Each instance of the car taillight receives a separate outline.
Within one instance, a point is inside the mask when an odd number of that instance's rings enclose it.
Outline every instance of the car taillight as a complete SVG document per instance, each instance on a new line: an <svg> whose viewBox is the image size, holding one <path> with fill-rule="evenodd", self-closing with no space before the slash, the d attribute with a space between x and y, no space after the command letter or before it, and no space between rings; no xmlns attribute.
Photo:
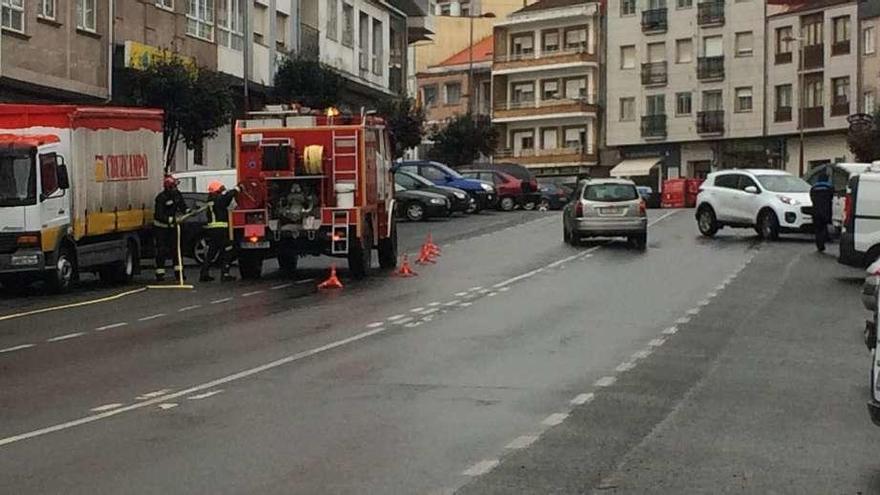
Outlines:
<svg viewBox="0 0 880 495"><path fill-rule="evenodd" d="M584 211L583 204L580 200L576 202L575 211L575 218L579 218L583 217Z"/></svg>
<svg viewBox="0 0 880 495"><path fill-rule="evenodd" d="M847 193L845 197L844 210L844 225L850 225L853 218L853 199L851 193Z"/></svg>

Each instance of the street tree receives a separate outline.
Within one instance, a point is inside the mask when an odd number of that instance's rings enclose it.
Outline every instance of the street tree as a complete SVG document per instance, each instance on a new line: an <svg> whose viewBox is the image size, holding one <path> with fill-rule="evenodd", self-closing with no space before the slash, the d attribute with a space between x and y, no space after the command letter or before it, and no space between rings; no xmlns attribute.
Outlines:
<svg viewBox="0 0 880 495"><path fill-rule="evenodd" d="M274 99L281 103L297 103L312 108L324 108L338 106L345 86L345 78L334 69L318 61L295 56L288 56L280 65L274 79Z"/></svg>
<svg viewBox="0 0 880 495"><path fill-rule="evenodd" d="M123 75L126 91L120 97L121 103L162 109L164 113L163 140L166 172L170 171L178 145L181 141L191 148L199 146L203 140L215 137L219 128L229 123L233 115L235 104L230 86L220 74L203 67L197 67L187 60L173 54L150 60L143 68L128 68Z"/></svg>
<svg viewBox="0 0 880 495"><path fill-rule="evenodd" d="M490 118L485 115L477 115L468 114L453 117L442 127L435 130L430 137L434 144L429 153L430 158L455 167L472 163L481 155L490 156L495 152L499 138L498 130L493 126Z"/></svg>
<svg viewBox="0 0 880 495"><path fill-rule="evenodd" d="M880 128L877 123L880 122L880 111L873 116L863 114L857 114L850 116L849 121L850 126L848 131L847 138L848 145L857 162L866 163L870 163L880 159Z"/></svg>
<svg viewBox="0 0 880 495"><path fill-rule="evenodd" d="M379 105L379 114L385 118L388 126L392 150L394 158L401 158L406 150L418 146L422 141L424 134L425 113L423 109L415 104L413 99L404 97L387 99Z"/></svg>

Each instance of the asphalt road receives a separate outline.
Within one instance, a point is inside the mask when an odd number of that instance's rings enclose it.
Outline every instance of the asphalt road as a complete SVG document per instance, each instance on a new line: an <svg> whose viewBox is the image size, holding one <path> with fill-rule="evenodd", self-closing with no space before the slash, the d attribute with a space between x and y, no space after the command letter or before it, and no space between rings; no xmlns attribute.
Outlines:
<svg viewBox="0 0 880 495"><path fill-rule="evenodd" d="M413 253L429 231L444 251L437 264L418 268L419 277L401 280L382 273L333 293L315 293L311 279L325 272L328 260L310 262L299 281L287 281L272 275L259 282L198 286L195 291L145 291L112 301L0 321L0 493L446 493L459 489L465 493L704 492L855 493L851 487L877 492L868 449L875 431L864 409L868 359L858 339L863 314L859 310L858 273L812 255L806 242L761 245L749 232L728 233L712 240L698 238L691 211L652 211L648 251L640 254L621 243L596 243L577 248L563 245L558 213L519 212L402 226L402 248ZM7 315L52 302L40 296L5 299ZM110 288L89 287L64 302L113 293Z"/></svg>

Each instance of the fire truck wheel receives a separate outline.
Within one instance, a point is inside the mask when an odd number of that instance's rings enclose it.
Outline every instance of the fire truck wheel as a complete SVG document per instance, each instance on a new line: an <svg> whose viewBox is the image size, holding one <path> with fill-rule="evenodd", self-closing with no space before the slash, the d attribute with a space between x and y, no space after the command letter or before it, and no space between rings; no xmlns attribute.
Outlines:
<svg viewBox="0 0 880 495"><path fill-rule="evenodd" d="M277 259L281 270L284 276L293 277L297 269L298 263L298 255L295 249L291 246L282 246L279 247Z"/></svg>
<svg viewBox="0 0 880 495"><path fill-rule="evenodd" d="M242 279L251 280L260 278L262 270L263 258L262 253L252 252L244 252L239 257L238 261L240 274Z"/></svg>
<svg viewBox="0 0 880 495"><path fill-rule="evenodd" d="M355 279L362 279L366 277L371 267L373 240L372 226L369 220L364 222L364 229L362 238L355 240L350 247L348 255L348 264L349 270Z"/></svg>
<svg viewBox="0 0 880 495"><path fill-rule="evenodd" d="M391 233L390 237L379 240L378 247L378 254L380 267L384 269L392 269L397 267L398 240L396 222L392 219Z"/></svg>

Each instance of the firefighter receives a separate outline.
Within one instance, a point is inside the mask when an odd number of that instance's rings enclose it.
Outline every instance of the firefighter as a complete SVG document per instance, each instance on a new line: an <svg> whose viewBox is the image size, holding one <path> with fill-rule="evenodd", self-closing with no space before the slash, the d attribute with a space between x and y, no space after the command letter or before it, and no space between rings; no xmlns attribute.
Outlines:
<svg viewBox="0 0 880 495"><path fill-rule="evenodd" d="M183 267L179 265L177 230L178 216L186 213L187 209L183 196L177 187L177 180L170 176L166 176L163 182L163 190L155 197L154 214L154 228L156 244L155 273L156 280L160 282L164 280L166 260L170 257L173 265L176 279L180 278Z"/></svg>
<svg viewBox="0 0 880 495"><path fill-rule="evenodd" d="M208 244L208 250L202 263L200 278L200 282L209 282L215 279L209 275L212 261L216 258L221 267L221 281L235 281L234 277L229 274L233 251L233 245L230 237L229 226L229 207L240 189L238 186L228 191L221 182L214 180L208 186L209 194L207 208L208 222L204 227Z"/></svg>

